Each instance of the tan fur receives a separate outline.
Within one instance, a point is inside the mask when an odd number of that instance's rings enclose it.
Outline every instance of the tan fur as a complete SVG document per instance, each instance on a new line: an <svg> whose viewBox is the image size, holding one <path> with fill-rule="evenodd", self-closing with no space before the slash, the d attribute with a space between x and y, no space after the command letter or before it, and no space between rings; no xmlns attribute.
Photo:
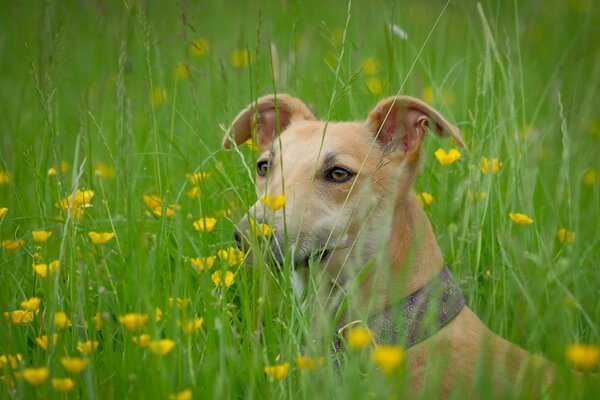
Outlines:
<svg viewBox="0 0 600 400"><path fill-rule="evenodd" d="M257 176L257 198L267 195L288 195L285 210L273 212L258 201L248 210L251 217L274 226L276 230L270 248L277 253L285 241L284 220L295 264L301 264L313 251L325 248L331 249L331 255L320 264L327 283L335 279L335 286L348 290L355 284L358 294L357 309L363 304L372 312L393 303L422 287L440 272L444 264L443 257L428 219L412 188L419 170L422 156L421 145L428 126L438 135L452 137L462 146L463 141L458 130L433 109L419 100L404 96L385 99L375 106L365 122L331 122L317 121L312 113L301 101L288 95L278 95L276 100L271 96L265 96L241 112L235 120L224 142L226 148L234 143L240 144L253 137L263 151L258 160L272 159L269 174L265 178ZM520 347L501 338L489 330L469 308L465 307L454 320L431 337L407 351L412 380L411 386L416 391L425 386L430 365L444 369L441 393L448 393L454 384L473 385L478 365L489 375L499 394L507 383L518 384L520 378L531 364L542 366L543 380L548 383L552 381L552 367L542 359L533 357ZM331 183L324 178L328 168L339 166L357 173L349 182ZM365 264L378 261L360 282L355 281ZM249 222L245 217L237 227L249 241ZM331 165L324 166L325 159L336 155ZM278 119L273 116L276 108L281 114Z"/></svg>

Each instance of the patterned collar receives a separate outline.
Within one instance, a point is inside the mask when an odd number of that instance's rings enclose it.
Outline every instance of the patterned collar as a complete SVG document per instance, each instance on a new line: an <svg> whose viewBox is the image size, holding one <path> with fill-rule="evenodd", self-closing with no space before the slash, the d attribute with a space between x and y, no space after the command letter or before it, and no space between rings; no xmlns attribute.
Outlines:
<svg viewBox="0 0 600 400"><path fill-rule="evenodd" d="M369 317L366 324L373 334L376 343L388 345L395 344L401 345L407 349L428 338L441 329L459 314L466 303L459 287L454 281L448 267L444 266L440 273L425 286L402 300ZM343 346L341 337L346 328L362 321L355 321L342 327L338 324L338 334L333 343L336 351L342 350Z"/></svg>

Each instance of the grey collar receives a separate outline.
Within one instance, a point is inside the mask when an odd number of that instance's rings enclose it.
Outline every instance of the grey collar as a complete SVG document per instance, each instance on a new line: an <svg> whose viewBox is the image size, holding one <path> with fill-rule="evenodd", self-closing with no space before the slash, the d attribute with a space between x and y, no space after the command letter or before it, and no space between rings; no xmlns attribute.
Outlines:
<svg viewBox="0 0 600 400"><path fill-rule="evenodd" d="M459 286L455 283L446 264L439 274L422 288L413 293L399 302L388 307L370 316L366 324L371 331L377 344L398 344L407 349L428 338L441 329L459 314L465 305L465 301ZM346 327L362 321L357 321L342 328L338 322L338 335L334 340L334 349L339 352L343 347L341 336Z"/></svg>

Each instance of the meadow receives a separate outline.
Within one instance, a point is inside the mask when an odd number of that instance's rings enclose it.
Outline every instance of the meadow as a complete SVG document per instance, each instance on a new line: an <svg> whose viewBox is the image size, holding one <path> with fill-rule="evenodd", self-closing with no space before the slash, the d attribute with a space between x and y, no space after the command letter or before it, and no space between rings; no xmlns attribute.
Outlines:
<svg viewBox="0 0 600 400"><path fill-rule="evenodd" d="M260 95L287 92L305 101L322 120L361 120L382 97L402 93L424 99L462 130L466 149L429 134L425 145L426 159L416 185L447 262L473 311L496 333L557 364L562 376L550 397L592 397L596 388L570 377L569 369L599 373L600 352L600 97L600 6L591 0L545 1L282 1L90 1L0 1L0 357L0 398L178 399L239 398L398 398L406 384L407 369L400 360L388 370L370 357L372 348L351 350L341 365L327 340L312 341L311 312L304 312L292 290L288 265L281 271L262 265L246 266L233 238L234 226L256 200L253 181L257 151L249 144L227 152L220 146L224 133L236 114ZM477 398L494 398L489 382L482 378L476 389ZM422 398L440 397L435 376ZM518 388L507 388L505 397L519 396ZM446 397L465 398L459 390Z"/></svg>

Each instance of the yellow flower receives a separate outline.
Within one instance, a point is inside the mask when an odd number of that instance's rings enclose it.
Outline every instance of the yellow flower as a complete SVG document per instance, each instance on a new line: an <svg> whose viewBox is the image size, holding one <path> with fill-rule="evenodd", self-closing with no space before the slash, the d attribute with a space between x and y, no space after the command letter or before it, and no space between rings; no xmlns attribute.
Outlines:
<svg viewBox="0 0 600 400"><path fill-rule="evenodd" d="M282 364L278 364L271 366L264 367L264 372L266 375L274 377L276 379L283 379L287 375L290 365L288 362Z"/></svg>
<svg viewBox="0 0 600 400"><path fill-rule="evenodd" d="M11 182L11 178L9 173L8 172L4 170L0 170L0 186L3 185L9 184Z"/></svg>
<svg viewBox="0 0 600 400"><path fill-rule="evenodd" d="M90 239L91 239L93 243L98 245L103 244L105 244L116 236L114 232L105 232L99 233L91 231L87 233Z"/></svg>
<svg viewBox="0 0 600 400"><path fill-rule="evenodd" d="M212 232L217 222L217 219L211 217L207 217L205 218L201 218L197 221L193 221L193 225L196 231L208 232Z"/></svg>
<svg viewBox="0 0 600 400"><path fill-rule="evenodd" d="M201 38L191 42L189 46L189 51L192 55L197 57L201 57L205 56L208 52L210 48L210 44L207 39Z"/></svg>
<svg viewBox="0 0 600 400"><path fill-rule="evenodd" d="M365 82L367 88L371 94L376 95L380 95L382 92L382 85L381 80L377 77L370 77L372 78L368 78Z"/></svg>
<svg viewBox="0 0 600 400"><path fill-rule="evenodd" d="M598 345L578 343L570 345L566 348L566 355L568 360L578 369L584 371L592 371L597 367L600 360L600 348Z"/></svg>
<svg viewBox="0 0 600 400"><path fill-rule="evenodd" d="M371 76L376 75L379 71L380 62L375 58L371 57L362 60L361 65L361 69L363 74Z"/></svg>
<svg viewBox="0 0 600 400"><path fill-rule="evenodd" d="M70 391L74 388L75 382L70 378L53 378L51 381L53 388L57 391L62 393L66 393Z"/></svg>
<svg viewBox="0 0 600 400"><path fill-rule="evenodd" d="M21 310L16 310L12 311L8 311L3 313L5 319L9 320L11 322L16 325L21 324L26 324L31 323L34 319L34 313L29 311Z"/></svg>
<svg viewBox="0 0 600 400"><path fill-rule="evenodd" d="M600 175L597 170L593 168L588 168L590 169L587 169L584 175L583 180L584 184L588 186L593 186L598 180L600 176Z"/></svg>
<svg viewBox="0 0 600 400"><path fill-rule="evenodd" d="M33 231L31 232L33 240L36 242L44 242L52 235L52 231L46 231L40 230L38 231Z"/></svg>
<svg viewBox="0 0 600 400"><path fill-rule="evenodd" d="M167 94L164 88L159 87L155 87L153 90L152 95L152 104L154 107L158 107L162 105L165 102Z"/></svg>
<svg viewBox="0 0 600 400"><path fill-rule="evenodd" d="M123 325L128 329L132 330L142 328L144 327L148 319L148 315L140 313L128 313L118 317L119 322Z"/></svg>
<svg viewBox="0 0 600 400"><path fill-rule="evenodd" d="M65 174L70 170L70 166L69 162L65 161L66 160L61 160L60 164L60 168L62 173Z"/></svg>
<svg viewBox="0 0 600 400"><path fill-rule="evenodd" d="M250 52L246 49L235 49L231 54L231 58L230 56L231 62L235 68L240 68L247 67L249 64L250 56Z"/></svg>
<svg viewBox="0 0 600 400"><path fill-rule="evenodd" d="M215 271L211 276L211 278L215 286L222 285L224 284L226 287L230 287L233 283L235 275L230 271L226 271L225 276L224 282L222 282L221 273L221 271Z"/></svg>
<svg viewBox="0 0 600 400"><path fill-rule="evenodd" d="M136 336L132 338L133 342L137 344L141 347L148 347L152 341L151 335L147 334L141 334L140 336Z"/></svg>
<svg viewBox="0 0 600 400"><path fill-rule="evenodd" d="M205 319L197 317L193 320L186 322L188 323L181 322L183 321L178 321L178 326L183 330L189 334L192 334L200 330L203 325Z"/></svg>
<svg viewBox="0 0 600 400"><path fill-rule="evenodd" d="M519 213L515 213L511 212L510 211L509 216L514 222L518 224L525 225L531 224L535 221L531 218L525 214Z"/></svg>
<svg viewBox="0 0 600 400"><path fill-rule="evenodd" d="M162 320L163 314L162 310L158 307L156 307L155 310L155 322L160 322Z"/></svg>
<svg viewBox="0 0 600 400"><path fill-rule="evenodd" d="M90 354L92 352L97 349L99 343L97 340L93 341L87 340L89 341L82 342L78 342L76 347L78 351L86 355Z"/></svg>
<svg viewBox="0 0 600 400"><path fill-rule="evenodd" d="M258 152L260 151L260 147L251 139L250 139L245 142L246 145L251 151Z"/></svg>
<svg viewBox="0 0 600 400"><path fill-rule="evenodd" d="M441 148L439 148L435 153L434 152L435 156L442 165L448 165L453 163L457 160L461 158L461 153L457 150L453 148L451 149L446 153L446 151Z"/></svg>
<svg viewBox="0 0 600 400"><path fill-rule="evenodd" d="M41 302L41 299L37 297L32 297L27 300L21 302L20 304L23 310L31 312L34 312L38 310Z"/></svg>
<svg viewBox="0 0 600 400"><path fill-rule="evenodd" d="M54 316L54 323L55 327L59 329L63 329L68 327L71 326L71 322L66 313L62 312L56 312Z"/></svg>
<svg viewBox="0 0 600 400"><path fill-rule="evenodd" d="M487 199L487 192L473 192L469 191L467 194L468 199L472 201L475 200L483 200Z"/></svg>
<svg viewBox="0 0 600 400"><path fill-rule="evenodd" d="M99 162L96 164L94 173L97 177L105 179L109 179L114 177L115 174L114 169L103 163Z"/></svg>
<svg viewBox="0 0 600 400"><path fill-rule="evenodd" d="M2 245L5 250L12 251L22 248L25 244L25 242L22 238L18 240L4 240L2 241Z"/></svg>
<svg viewBox="0 0 600 400"><path fill-rule="evenodd" d="M199 197L200 195L200 188L197 186L193 186L191 190L187 192L186 193L189 198L194 199Z"/></svg>
<svg viewBox="0 0 600 400"><path fill-rule="evenodd" d="M216 257L217 256L210 256L203 259L199 257L190 259L190 261L199 271L203 271L206 267L206 269L210 269L213 267Z"/></svg>
<svg viewBox="0 0 600 400"><path fill-rule="evenodd" d="M226 209L222 210L219 210L215 211L215 213L217 216L226 217L230 216L232 214L232 210L230 209Z"/></svg>
<svg viewBox="0 0 600 400"><path fill-rule="evenodd" d="M493 158L490 162L486 157L482 157L481 164L481 169L482 173L487 174L489 173L496 174L498 173L500 168L502 167L502 163L499 162L497 158Z"/></svg>
<svg viewBox="0 0 600 400"><path fill-rule="evenodd" d="M55 167L50 167L47 172L47 176L55 176L57 175L57 171Z"/></svg>
<svg viewBox="0 0 600 400"><path fill-rule="evenodd" d="M176 64L175 71L175 75L176 79L181 80L187 79L189 77L190 69L189 65L184 62L180 62Z"/></svg>
<svg viewBox="0 0 600 400"><path fill-rule="evenodd" d="M47 380L49 373L49 368L44 367L40 368L25 368L22 373L22 377L31 385L39 385L43 383Z"/></svg>
<svg viewBox="0 0 600 400"><path fill-rule="evenodd" d="M91 207L91 201L94 196L94 191L90 190L83 190L77 189L74 195L70 195L66 198L61 199L61 201L55 205L63 210L63 211L67 212L71 210L74 220L79 221L83 217L85 208Z"/></svg>
<svg viewBox="0 0 600 400"><path fill-rule="evenodd" d="M433 104L434 99L433 96L433 89L431 86L427 86L423 88L421 96L423 100L424 101L429 104Z"/></svg>
<svg viewBox="0 0 600 400"><path fill-rule="evenodd" d="M231 267L235 266L242 262L244 257L244 253L243 252L232 247L227 248L229 249L223 250L219 250L217 253L217 257L222 260L226 262Z"/></svg>
<svg viewBox="0 0 600 400"><path fill-rule="evenodd" d="M251 231L257 236L269 236L275 231L274 227L267 224L262 223L256 224L255 220L251 218L250 220L249 218L249 223Z"/></svg>
<svg viewBox="0 0 600 400"><path fill-rule="evenodd" d="M557 230L557 235L560 241L561 242L569 244L573 243L575 239L575 232L573 231L568 230L565 228L561 228Z"/></svg>
<svg viewBox="0 0 600 400"><path fill-rule="evenodd" d="M191 400L192 398L192 390L190 389L186 389L180 392L174 393L169 396L169 400Z"/></svg>
<svg viewBox="0 0 600 400"><path fill-rule="evenodd" d="M143 198L147 208L151 211L154 216L159 217L162 215L163 203L163 199L156 195L144 195ZM166 217L168 218L172 217L174 208L179 207L176 205L171 205L166 208Z"/></svg>
<svg viewBox="0 0 600 400"><path fill-rule="evenodd" d="M43 336L38 337L37 336L36 341L40 347L46 351L48 351L49 339L47 335L43 335ZM52 344L55 345L58 339L58 333L57 335L56 333L52 335Z"/></svg>
<svg viewBox="0 0 600 400"><path fill-rule="evenodd" d="M154 353L162 355L165 355L172 351L176 344L176 342L170 339L162 339L158 341L154 341L149 344L150 350Z"/></svg>
<svg viewBox="0 0 600 400"><path fill-rule="evenodd" d="M18 368L18 364L22 359L22 354L18 353L14 355L1 355L0 358L0 369L3 369L8 367L9 365L12 370L16 370Z"/></svg>
<svg viewBox="0 0 600 400"><path fill-rule="evenodd" d="M8 211L8 208L4 207L3 207L1 208L0 209L0 218L4 217Z"/></svg>
<svg viewBox="0 0 600 400"><path fill-rule="evenodd" d="M61 357L60 362L63 366L68 372L78 374L82 372L88 364L89 362L86 358L72 357Z"/></svg>
<svg viewBox="0 0 600 400"><path fill-rule="evenodd" d="M191 298L177 298L175 299L171 297L168 299L169 305L171 307L175 304L178 309L183 309L189 305L191 301Z"/></svg>
<svg viewBox="0 0 600 400"><path fill-rule="evenodd" d="M200 171L192 174L186 174L186 178L189 180L192 185L198 185L200 182L205 180L209 178L211 174L212 173L204 171Z"/></svg>
<svg viewBox="0 0 600 400"><path fill-rule="evenodd" d="M324 358L319 358L317 359L300 355L295 358L295 362L298 368L303 369L310 370L314 370L316 366L322 366L326 363Z"/></svg>
<svg viewBox="0 0 600 400"><path fill-rule="evenodd" d="M58 270L59 264L59 260L55 260L48 265L43 263L41 264L33 264L32 267L35 273L42 277L42 278L46 278L48 274L52 275L53 274Z"/></svg>
<svg viewBox="0 0 600 400"><path fill-rule="evenodd" d="M400 365L404 357L404 352L400 347L396 346L377 346L373 351L372 358L376 365L381 369L384 374L389 375Z"/></svg>
<svg viewBox="0 0 600 400"><path fill-rule="evenodd" d="M360 326L356 327L350 329L346 337L347 341L351 349L361 349L374 341L371 333L369 329L365 327Z"/></svg>
<svg viewBox="0 0 600 400"><path fill-rule="evenodd" d="M282 208L286 202L287 200L287 196L283 195L271 196L273 195L268 195L261 198L260 201L272 210L278 210Z"/></svg>
<svg viewBox="0 0 600 400"><path fill-rule="evenodd" d="M430 193L426 192L422 192L422 193L418 195L418 199L420 203L422 206L429 205L433 202L433 197Z"/></svg>

